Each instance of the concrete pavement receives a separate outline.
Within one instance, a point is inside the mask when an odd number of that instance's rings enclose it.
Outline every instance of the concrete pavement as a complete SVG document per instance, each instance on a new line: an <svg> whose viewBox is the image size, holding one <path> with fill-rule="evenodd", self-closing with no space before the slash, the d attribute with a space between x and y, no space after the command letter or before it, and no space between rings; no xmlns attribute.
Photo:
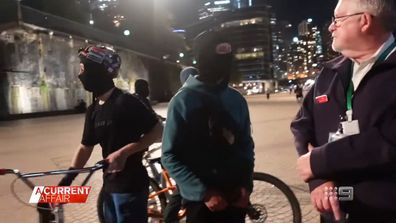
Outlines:
<svg viewBox="0 0 396 223"><path fill-rule="evenodd" d="M84 119L84 115L68 115L62 116L0 122L0 167L17 168L23 171L44 171L52 169L68 168L74 152L80 140L82 132ZM303 214L303 222L319 222L317 212L312 208L306 186L297 176L295 169L296 155L289 127L290 122L298 110L299 105L295 100L294 95L284 94L271 95L270 101L266 99L264 95L247 96L253 128L253 135L256 147L256 171L269 173L281 179L290 185L299 199ZM14 177L8 176L0 176L0 222L10 222L33 223L37 222L37 215L35 209L20 203L12 196L9 188ZM97 222L96 213L96 197L101 184L101 174L99 171L90 182L93 187L87 203L79 205L73 204L67 205L65 210L67 222ZM19 181L16 184L16 191L22 200L28 200L31 191ZM45 179L35 179L36 184L55 184L60 178L50 177ZM89 164L101 159L100 147L97 147L94 152ZM160 104L154 107L157 112L164 116L166 115L166 104Z"/></svg>

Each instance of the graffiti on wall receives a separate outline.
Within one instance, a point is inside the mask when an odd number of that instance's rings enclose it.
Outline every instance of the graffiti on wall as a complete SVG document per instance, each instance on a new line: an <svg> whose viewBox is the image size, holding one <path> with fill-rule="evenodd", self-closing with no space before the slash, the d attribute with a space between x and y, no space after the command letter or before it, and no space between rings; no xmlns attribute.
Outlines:
<svg viewBox="0 0 396 223"><path fill-rule="evenodd" d="M8 102L9 114L18 114L66 110L73 109L76 105L78 101L82 99L87 102L91 102L92 98L91 94L85 91L77 77L79 69L79 60L77 56L78 49L88 44L84 41L68 37L51 35L47 33L32 33L26 30L19 29L17 30L9 30L7 35L13 35L13 42L2 40L4 48L1 52L7 57L6 61L6 65L11 71L7 73L8 89ZM134 91L133 86L136 79L142 78L148 80L148 71L138 56L128 51L116 49L119 52L122 59L122 64L119 77L114 80L116 85L125 90Z"/></svg>

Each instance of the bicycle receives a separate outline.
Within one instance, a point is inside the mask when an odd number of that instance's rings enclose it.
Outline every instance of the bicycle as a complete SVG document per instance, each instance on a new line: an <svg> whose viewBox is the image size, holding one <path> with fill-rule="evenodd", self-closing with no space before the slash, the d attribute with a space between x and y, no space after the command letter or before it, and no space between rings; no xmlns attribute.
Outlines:
<svg viewBox="0 0 396 223"><path fill-rule="evenodd" d="M253 172L253 178L254 188L250 198L250 203L248 207L245 222L260 223L268 222L275 223L301 223L302 221L301 209L298 201L292 190L281 180L267 173ZM161 205L155 207L159 208L153 211L153 207L148 207L151 212L157 213L153 218L155 217L161 220L163 217L163 211L166 207L167 203L167 197L172 195L167 192L176 190L176 186L170 178L167 170L163 169L161 173L165 181L165 187L161 187L154 191L149 198L154 199L157 195ZM178 214L178 219L183 219L186 214L185 209L181 209ZM160 162L159 158L151 160L151 162Z"/></svg>
<svg viewBox="0 0 396 223"><path fill-rule="evenodd" d="M163 214L162 212L167 205L167 201L172 192L176 191L176 186L171 180L169 175L163 171L163 169L158 170L158 167L155 167L156 163L160 163L160 158L151 158L153 154L160 151L161 147L161 143L156 143L150 147L151 149L144 154L143 158L143 162L146 167L149 171L149 187L148 210L148 217L152 219L163 219ZM104 216L103 208L104 200L104 192L103 187L99 193L97 201L97 212L100 223L105 223ZM161 187L158 182L161 178L164 180ZM168 185L165 188L164 185Z"/></svg>
<svg viewBox="0 0 396 223"><path fill-rule="evenodd" d="M298 201L295 195L288 185L279 179L269 174L265 173L255 172L253 176L254 189L250 197L250 203L247 209L246 223L263 223L267 222L276 223L302 223L301 209ZM161 150L160 144L147 152L143 157L144 164L149 171L150 179L149 177L150 191L148 205L148 217L163 223L163 213L168 203L169 198L177 189L176 185L169 175L167 170L163 168L160 162L160 157L150 157L155 153ZM97 204L98 215L101 223L104 223L103 219L103 200L102 193L100 193ZM177 215L180 220L184 218L186 214L185 209L182 208Z"/></svg>
<svg viewBox="0 0 396 223"><path fill-rule="evenodd" d="M95 171L105 168L108 165L103 161L98 161L94 166L77 169L67 170L58 170L42 172L22 173L17 169L0 169L0 175L4 175L11 174L16 176L10 187L12 195L20 202L33 207L36 208L36 206L27 203L19 198L14 189L15 183L18 180L20 180L33 190L35 186L32 181L29 180L29 178L43 177L44 176L60 175L72 173L89 173L84 179L81 186L85 186ZM38 205L37 209L39 210L39 223L63 223L65 222L63 206L62 204L56 205L51 204L47 205Z"/></svg>

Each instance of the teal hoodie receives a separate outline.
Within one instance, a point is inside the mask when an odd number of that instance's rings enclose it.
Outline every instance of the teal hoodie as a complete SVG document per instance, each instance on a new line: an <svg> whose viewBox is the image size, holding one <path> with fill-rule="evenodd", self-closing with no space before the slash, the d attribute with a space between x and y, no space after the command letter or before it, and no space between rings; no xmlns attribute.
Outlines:
<svg viewBox="0 0 396 223"><path fill-rule="evenodd" d="M191 75L178 93L174 96L169 104L166 124L163 137L162 152L162 163L179 186L182 197L187 200L192 201L202 201L206 191L211 183L209 180L213 175L214 170L209 167L208 163L214 162L221 165L227 161L220 157L216 157L207 149L208 145L208 127L207 129L208 118L205 114L208 108L205 102L205 98L213 96L219 99L218 101L229 114L237 125L240 137L237 156L232 162L237 167L237 171L242 171L242 179L237 179L242 187L252 190L252 177L254 165L254 144L251 135L249 112L246 100L238 91L225 85L210 86L198 80Z"/></svg>

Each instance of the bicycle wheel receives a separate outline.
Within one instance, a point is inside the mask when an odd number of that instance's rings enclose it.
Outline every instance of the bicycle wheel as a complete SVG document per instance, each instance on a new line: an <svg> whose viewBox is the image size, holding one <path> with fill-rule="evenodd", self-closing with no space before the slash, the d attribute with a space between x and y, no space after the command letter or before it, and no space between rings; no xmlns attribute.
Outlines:
<svg viewBox="0 0 396 223"><path fill-rule="evenodd" d="M165 194L163 193L158 194L154 196L152 195L155 193L161 190L161 188L155 180L151 178L149 178L149 190L148 209L148 213L149 221L151 221L151 219L162 219L163 217L163 212L167 204L167 200Z"/></svg>
<svg viewBox="0 0 396 223"><path fill-rule="evenodd" d="M251 196L250 195L251 203L247 212L246 222L259 223L267 222L270 223L301 223L301 211L299 203L296 197L290 188L282 181L275 177L268 174L255 172L253 176L254 187Z"/></svg>
<svg viewBox="0 0 396 223"><path fill-rule="evenodd" d="M100 223L105 223L103 208L104 202L104 188L102 187L98 195L97 204L97 212L98 218Z"/></svg>

